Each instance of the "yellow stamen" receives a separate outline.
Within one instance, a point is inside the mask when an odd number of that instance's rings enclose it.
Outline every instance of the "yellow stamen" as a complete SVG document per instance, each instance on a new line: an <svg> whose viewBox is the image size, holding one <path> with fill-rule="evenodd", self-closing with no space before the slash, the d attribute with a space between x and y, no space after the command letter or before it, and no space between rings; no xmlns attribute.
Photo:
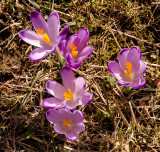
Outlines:
<svg viewBox="0 0 160 152"><path fill-rule="evenodd" d="M74 59L77 55L78 53L78 51L76 51L77 48L73 42L70 46L71 50L71 54Z"/></svg>
<svg viewBox="0 0 160 152"><path fill-rule="evenodd" d="M69 121L69 123L67 123L66 119L63 119L63 125L69 127L70 127L70 126L72 122L73 121Z"/></svg>
<svg viewBox="0 0 160 152"><path fill-rule="evenodd" d="M43 35L43 29L39 29L38 27L37 32L38 34Z"/></svg>
<svg viewBox="0 0 160 152"><path fill-rule="evenodd" d="M74 97L74 96L70 89L68 89L68 94L66 91L64 94L65 100L69 100Z"/></svg>
<svg viewBox="0 0 160 152"><path fill-rule="evenodd" d="M42 38L47 44L51 44L51 41L46 33L44 33Z"/></svg>
<svg viewBox="0 0 160 152"><path fill-rule="evenodd" d="M43 35L43 29L39 29L38 27L37 32L37 33L41 35L43 40L48 44L51 44L51 41L49 37L45 32Z"/></svg>
<svg viewBox="0 0 160 152"><path fill-rule="evenodd" d="M130 78L131 78L133 74L132 73L132 63L130 62L126 62L125 64L127 69L129 70L127 71L128 70L124 70L125 74Z"/></svg>

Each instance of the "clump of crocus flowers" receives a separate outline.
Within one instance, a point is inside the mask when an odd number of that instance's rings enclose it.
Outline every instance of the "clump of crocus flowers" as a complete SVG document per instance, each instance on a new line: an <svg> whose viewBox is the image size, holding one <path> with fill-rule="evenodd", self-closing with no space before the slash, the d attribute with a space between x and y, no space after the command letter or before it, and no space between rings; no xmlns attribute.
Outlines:
<svg viewBox="0 0 160 152"><path fill-rule="evenodd" d="M49 15L47 23L39 12L33 10L30 15L31 21L34 27L35 31L27 30L23 30L19 32L19 35L22 40L34 46L39 47L31 51L30 58L33 61L39 61L45 58L46 56L55 52L59 52L58 54L55 54L61 63L64 57L68 66L64 66L61 71L61 75L63 82L63 86L55 81L47 81L46 88L49 93L55 97L50 97L43 100L43 105L47 110L46 116L49 122L54 125L54 129L57 133L61 134L65 134L70 141L74 141L78 139L78 133L83 131L85 128L83 121L84 117L82 112L75 109L79 104L84 106L88 104L92 101L92 94L88 92L85 92L86 84L84 78L82 77L75 78L74 74L71 68L75 68L76 69L80 67L82 61L88 58L91 54L93 50L92 46L85 47L87 43L89 38L89 34L88 29L83 29L66 40L65 39L68 33L69 28L67 24L61 32L59 32L60 26L60 21L58 13L54 12ZM60 53L58 49L57 51L59 45Z"/></svg>
<svg viewBox="0 0 160 152"><path fill-rule="evenodd" d="M45 108L49 109L46 116L50 123L54 124L54 128L57 133L61 134L65 134L67 138L68 139L72 141L76 140L78 137L78 133L84 130L84 126L83 121L84 118L82 112L78 110L75 110L78 105L84 105L84 106L88 104L92 101L92 96L93 95L88 92L84 92L86 86L84 78L82 77L75 78L73 71L68 67L66 66L62 68L61 74L63 82L63 86L55 81L48 81L46 85L46 88L49 93L55 97L53 97L48 98L44 99L42 104ZM58 109L58 111L56 110L54 109ZM70 111L72 110L73 112Z"/></svg>
<svg viewBox="0 0 160 152"><path fill-rule="evenodd" d="M34 46L39 47L31 51L30 58L33 61L39 61L45 58L46 56L55 52L60 63L65 67L61 70L61 74L63 85L51 80L46 83L46 89L53 97L45 98L42 103L44 108L48 109L46 116L48 121L53 125L56 132L60 134L64 134L70 141L74 141L78 139L78 133L83 131L86 128L83 122L84 118L83 114L80 110L76 110L77 106L80 105L84 106L90 103L93 97L91 93L85 92L86 84L84 78L82 77L75 78L74 74L71 68L78 69L81 65L83 60L87 59L91 55L93 51L93 47L90 45L86 46L89 38L89 32L87 28L82 29L76 34L73 35L66 40L69 29L68 25L65 26L63 30L59 33L60 27L60 21L58 13L56 12L51 13L48 18L48 22L47 23L40 13L34 10L30 14L31 21L34 27L35 31L29 30L23 30L19 32L19 35L22 40ZM146 72L146 63L142 60L142 56L141 51L138 47L132 47L130 50L124 49L119 53L118 58L119 63L115 61L111 61L108 65L108 69L112 75L116 77L120 85L129 86L135 89L139 89L140 87L144 86L146 82L144 78L140 78ZM67 66L64 65L63 58L66 62Z"/></svg>

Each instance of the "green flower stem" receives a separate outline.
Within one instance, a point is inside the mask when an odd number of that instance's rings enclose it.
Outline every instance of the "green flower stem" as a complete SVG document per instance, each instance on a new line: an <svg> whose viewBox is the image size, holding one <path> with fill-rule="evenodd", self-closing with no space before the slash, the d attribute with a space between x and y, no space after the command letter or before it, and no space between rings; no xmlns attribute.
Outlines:
<svg viewBox="0 0 160 152"><path fill-rule="evenodd" d="M65 62L65 61L64 57L62 55L59 50L58 48L55 53L60 63L61 70L66 63Z"/></svg>

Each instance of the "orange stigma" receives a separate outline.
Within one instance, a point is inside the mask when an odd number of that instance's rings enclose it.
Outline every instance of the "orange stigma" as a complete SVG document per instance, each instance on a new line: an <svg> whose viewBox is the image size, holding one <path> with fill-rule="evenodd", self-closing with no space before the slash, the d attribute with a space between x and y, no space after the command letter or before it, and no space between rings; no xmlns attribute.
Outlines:
<svg viewBox="0 0 160 152"><path fill-rule="evenodd" d="M63 119L63 125L69 127L70 127L70 126L72 122L73 121L69 121L69 123L67 123L66 119Z"/></svg>
<svg viewBox="0 0 160 152"><path fill-rule="evenodd" d="M65 100L71 100L69 99L74 98L74 96L70 89L68 89L68 94L66 91L64 94Z"/></svg>
<svg viewBox="0 0 160 152"><path fill-rule="evenodd" d="M70 46L71 50L71 54L74 59L77 55L78 53L78 51L76 51L77 48L73 42Z"/></svg>
<svg viewBox="0 0 160 152"><path fill-rule="evenodd" d="M38 34L43 35L43 29L39 29L38 27L37 32Z"/></svg>
<svg viewBox="0 0 160 152"><path fill-rule="evenodd" d="M42 38L47 44L51 44L51 41L49 37L45 32L43 35L43 29L39 29L38 27L37 32L38 34L42 36Z"/></svg>
<svg viewBox="0 0 160 152"><path fill-rule="evenodd" d="M131 78L133 74L132 73L132 63L130 62L126 62L125 64L127 69L129 70L124 70L125 74L130 78Z"/></svg>

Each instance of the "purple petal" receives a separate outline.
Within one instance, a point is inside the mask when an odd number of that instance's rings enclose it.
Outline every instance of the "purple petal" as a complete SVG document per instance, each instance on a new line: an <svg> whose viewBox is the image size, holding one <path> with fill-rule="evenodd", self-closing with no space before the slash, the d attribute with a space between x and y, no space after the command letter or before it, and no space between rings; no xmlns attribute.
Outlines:
<svg viewBox="0 0 160 152"><path fill-rule="evenodd" d="M132 64L132 69L133 71L136 70L140 60L141 60L141 52L139 51L140 50L136 48L138 47L132 47L129 52L126 59L127 62L131 62Z"/></svg>
<svg viewBox="0 0 160 152"><path fill-rule="evenodd" d="M39 61L43 59L48 55L47 50L46 50L43 48L39 48L32 50L32 52L30 54L30 60L35 61Z"/></svg>
<svg viewBox="0 0 160 152"><path fill-rule="evenodd" d="M128 82L122 79L117 79L118 83L121 85L125 86L129 86L132 82Z"/></svg>
<svg viewBox="0 0 160 152"><path fill-rule="evenodd" d="M122 70L123 68L123 70L126 69L125 62L126 64L126 59L129 52L129 50L128 49L124 49L120 51L118 57L119 64Z"/></svg>
<svg viewBox="0 0 160 152"><path fill-rule="evenodd" d="M66 100L65 107L71 110L74 110L78 104L79 106L80 104L79 100L80 102L79 97L78 99L74 99L67 101Z"/></svg>
<svg viewBox="0 0 160 152"><path fill-rule="evenodd" d="M61 41L59 45L59 49L63 57L64 56L65 58L65 55L67 52L66 48L67 40L62 40L64 41Z"/></svg>
<svg viewBox="0 0 160 152"><path fill-rule="evenodd" d="M67 63L69 67L76 69L77 69L81 66L81 62L76 62L74 61L70 52L67 52L66 56L65 57Z"/></svg>
<svg viewBox="0 0 160 152"><path fill-rule="evenodd" d="M82 51L86 45L88 41L89 37L89 32L87 28L83 28L85 29L81 29L77 34L79 36L80 40L80 41L79 45L77 49L78 51Z"/></svg>
<svg viewBox="0 0 160 152"><path fill-rule="evenodd" d="M75 87L75 77L73 71L71 70L72 69L66 66L62 69L61 74L63 82L65 88L68 89L68 88L72 90L70 91L73 91Z"/></svg>
<svg viewBox="0 0 160 152"><path fill-rule="evenodd" d="M91 93L87 92L83 94L82 97L82 105L86 105L90 103L92 101L93 97L93 95Z"/></svg>
<svg viewBox="0 0 160 152"><path fill-rule="evenodd" d="M142 55L141 51L137 46L133 46L130 50L131 51L137 51L140 59L142 59Z"/></svg>
<svg viewBox="0 0 160 152"><path fill-rule="evenodd" d="M67 130L65 134L67 139L71 141L74 141L78 139L78 134L70 130L70 132L68 129L68 132Z"/></svg>
<svg viewBox="0 0 160 152"><path fill-rule="evenodd" d="M86 59L91 55L93 51L93 47L92 46L88 46L86 47L79 53L78 54L75 59L76 60L77 59L79 61L85 60Z"/></svg>
<svg viewBox="0 0 160 152"><path fill-rule="evenodd" d="M40 47L45 46L45 43L40 36L36 33L30 30L21 30L19 33L19 37L24 41L27 43L28 43L35 46Z"/></svg>
<svg viewBox="0 0 160 152"><path fill-rule="evenodd" d="M113 75L118 79L116 80L120 83L118 84L125 85L126 86L130 84L130 82L126 82L125 79L126 75L125 74L121 69L119 64L117 63L119 62L113 61L112 61L108 63L108 69L112 75Z"/></svg>
<svg viewBox="0 0 160 152"><path fill-rule="evenodd" d="M67 123L68 122L72 120L72 112L68 109L64 108L60 108L62 109L59 109L59 113L61 116L63 121L63 119L66 119Z"/></svg>
<svg viewBox="0 0 160 152"><path fill-rule="evenodd" d="M56 42L58 38L60 25L60 21L59 16L57 12L54 12L50 14L48 18L48 24L49 34L52 42Z"/></svg>
<svg viewBox="0 0 160 152"><path fill-rule="evenodd" d="M61 85L55 81L48 81L46 85L46 88L49 93L59 99L64 100L65 100L64 96L64 92L66 92L66 89Z"/></svg>
<svg viewBox="0 0 160 152"><path fill-rule="evenodd" d="M67 35L69 30L69 26L67 24L60 33L58 39L58 43L57 41L58 44L65 39Z"/></svg>
<svg viewBox="0 0 160 152"><path fill-rule="evenodd" d="M122 70L121 69L119 63L115 61L112 61L108 63L108 69L112 75L114 75L117 79L121 79Z"/></svg>
<svg viewBox="0 0 160 152"><path fill-rule="evenodd" d="M140 61L139 62L137 70L136 68L134 72L133 70L133 80L137 80L138 79L142 76L143 76L144 72L145 74L146 69L146 65L145 61L142 60Z"/></svg>
<svg viewBox="0 0 160 152"><path fill-rule="evenodd" d="M63 106L63 100L55 98L56 97L52 97L44 99L42 103L43 107L49 109L53 109L53 108L57 109Z"/></svg>
<svg viewBox="0 0 160 152"><path fill-rule="evenodd" d="M45 51L49 54L48 55L53 53L56 52L57 48L57 45L54 45L52 49Z"/></svg>
<svg viewBox="0 0 160 152"><path fill-rule="evenodd" d="M65 130L62 124L56 124L54 125L54 129L57 133L61 134L65 134Z"/></svg>
<svg viewBox="0 0 160 152"><path fill-rule="evenodd" d="M74 93L77 98L82 96L82 95L85 90L86 85L85 81L83 77L78 77L75 82L75 93Z"/></svg>
<svg viewBox="0 0 160 152"><path fill-rule="evenodd" d="M30 14L31 21L36 31L38 30L36 29L43 29L44 33L45 33L49 34L48 30L48 26L46 22L40 13L34 10L32 10Z"/></svg>
<svg viewBox="0 0 160 152"><path fill-rule="evenodd" d="M133 81L130 85L130 87L135 88L133 89L138 89L142 87L146 84L146 80L144 78L140 78L137 80Z"/></svg>
<svg viewBox="0 0 160 152"><path fill-rule="evenodd" d="M46 116L47 120L52 124L56 124L54 123L58 124L62 124L63 123L62 119L63 119L59 113L60 112L54 109L49 109L51 110L47 111Z"/></svg>
<svg viewBox="0 0 160 152"><path fill-rule="evenodd" d="M72 122L74 125L80 123L82 123L84 119L84 117L83 113L79 110L75 110L73 113L72 118Z"/></svg>
<svg viewBox="0 0 160 152"><path fill-rule="evenodd" d="M76 124L73 129L74 132L78 133L83 131L84 129L85 131L85 127L84 123L78 123L80 124Z"/></svg>

